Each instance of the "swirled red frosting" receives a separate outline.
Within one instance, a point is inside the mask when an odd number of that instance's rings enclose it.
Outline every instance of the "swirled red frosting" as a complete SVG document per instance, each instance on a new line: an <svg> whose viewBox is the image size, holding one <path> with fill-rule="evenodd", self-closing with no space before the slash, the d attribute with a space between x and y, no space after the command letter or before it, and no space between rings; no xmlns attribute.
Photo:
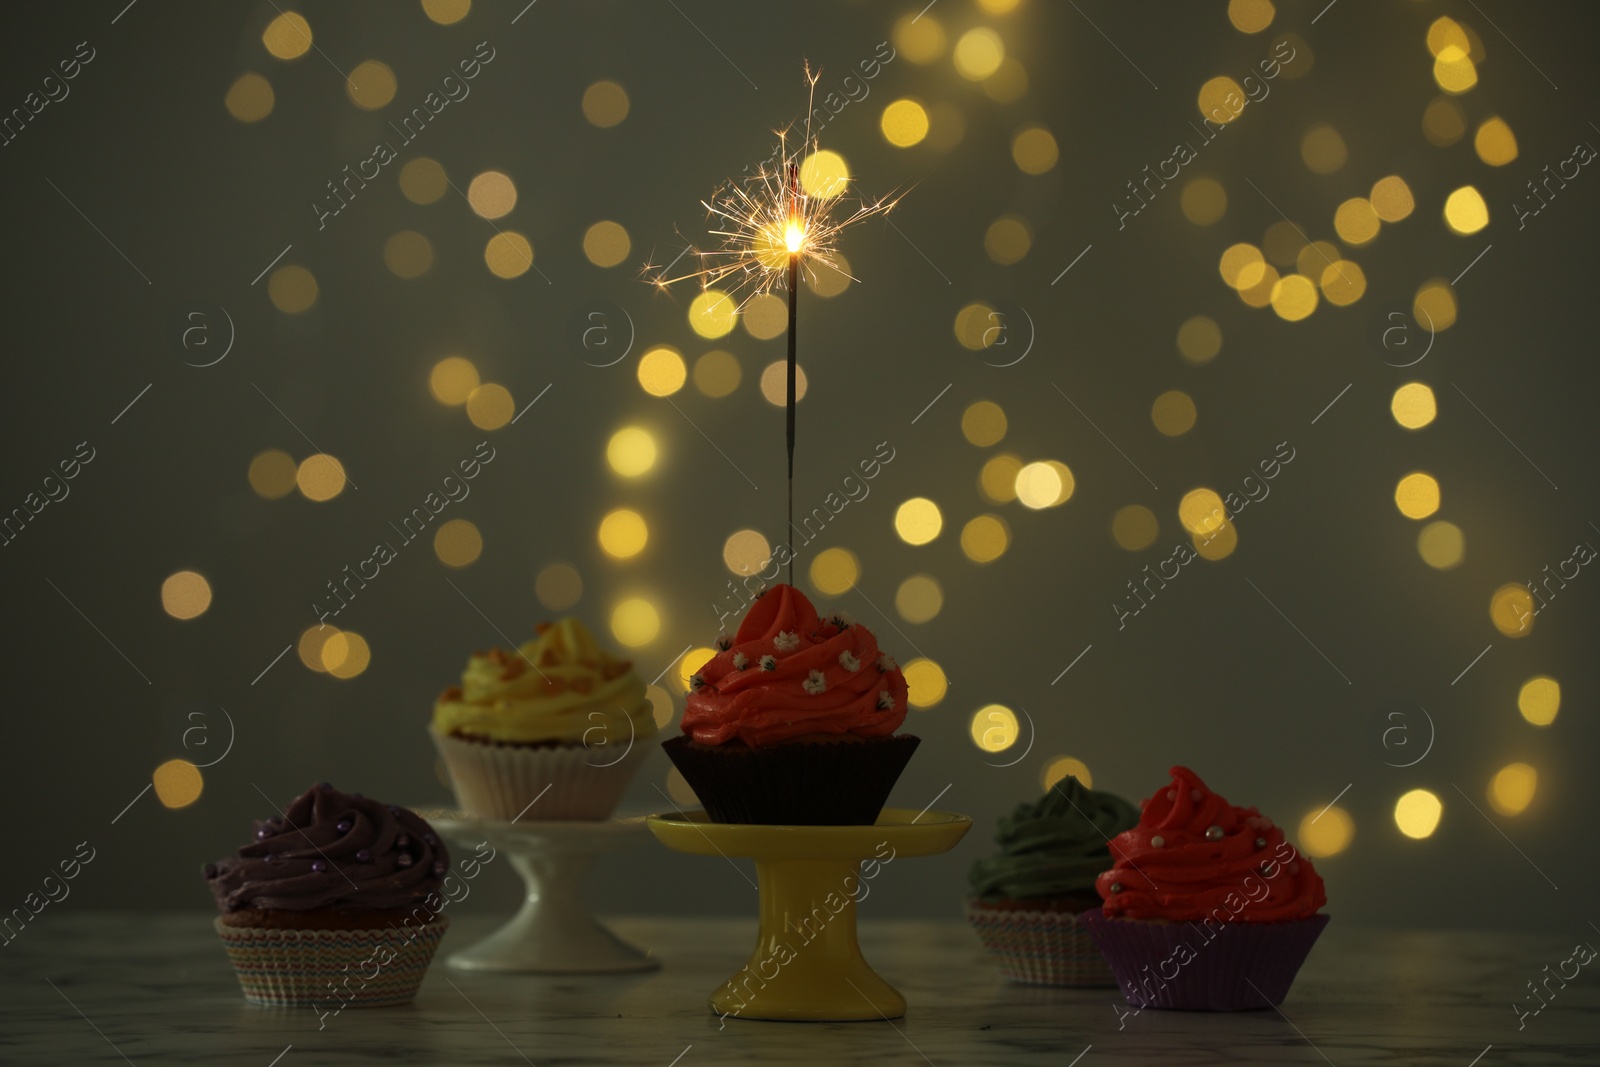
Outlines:
<svg viewBox="0 0 1600 1067"><path fill-rule="evenodd" d="M1308 859L1300 855L1273 821L1253 807L1236 807L1209 789L1196 773L1184 767L1173 767L1170 786L1143 802L1139 824L1109 842L1115 866L1097 876L1096 887L1104 901L1102 912L1106 917L1177 921L1272 922L1308 918L1327 903L1323 883Z"/></svg>
<svg viewBox="0 0 1600 1067"><path fill-rule="evenodd" d="M907 687L902 671L879 649L874 635L865 627L838 616L821 619L810 601L794 587L781 583L768 589L750 608L733 639L694 675L682 722L683 732L700 744L719 745L735 741L762 748L806 735L827 734L872 738L892 735L905 719Z"/></svg>

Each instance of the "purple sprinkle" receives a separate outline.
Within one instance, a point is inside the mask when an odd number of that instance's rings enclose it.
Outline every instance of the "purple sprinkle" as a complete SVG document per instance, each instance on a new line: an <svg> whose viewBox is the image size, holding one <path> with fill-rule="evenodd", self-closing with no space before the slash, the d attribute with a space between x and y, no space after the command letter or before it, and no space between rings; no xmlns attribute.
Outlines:
<svg viewBox="0 0 1600 1067"><path fill-rule="evenodd" d="M336 831L342 834L350 832L353 827L353 821L349 819L342 819L336 825Z"/></svg>
<svg viewBox="0 0 1600 1067"><path fill-rule="evenodd" d="M400 853L397 858L397 864L401 867L408 867L412 865L414 861L412 856L407 853Z"/></svg>
<svg viewBox="0 0 1600 1067"><path fill-rule="evenodd" d="M274 854L268 853L261 858L266 862L270 864L276 862L276 858Z"/></svg>
<svg viewBox="0 0 1600 1067"><path fill-rule="evenodd" d="M363 849L354 854L358 862L366 863L371 861L371 854L369 850Z"/></svg>
<svg viewBox="0 0 1600 1067"><path fill-rule="evenodd" d="M311 866L311 870L316 873L324 873L327 869L327 864L321 859L312 861Z"/></svg>
<svg viewBox="0 0 1600 1067"><path fill-rule="evenodd" d="M333 787L331 783L326 781L318 782L317 788L322 791L332 791Z"/></svg>
<svg viewBox="0 0 1600 1067"><path fill-rule="evenodd" d="M446 863L442 862L436 862L433 866L433 874L437 876L441 876L446 872Z"/></svg>
<svg viewBox="0 0 1600 1067"><path fill-rule="evenodd" d="M398 805L389 805L388 808L389 813L396 816L400 815L402 810Z"/></svg>
<svg viewBox="0 0 1600 1067"><path fill-rule="evenodd" d="M410 842L409 835L402 832L397 838L396 842L397 846L403 848L408 846Z"/></svg>
<svg viewBox="0 0 1600 1067"><path fill-rule="evenodd" d="M425 842L431 846L438 846L438 839L432 832L424 835Z"/></svg>

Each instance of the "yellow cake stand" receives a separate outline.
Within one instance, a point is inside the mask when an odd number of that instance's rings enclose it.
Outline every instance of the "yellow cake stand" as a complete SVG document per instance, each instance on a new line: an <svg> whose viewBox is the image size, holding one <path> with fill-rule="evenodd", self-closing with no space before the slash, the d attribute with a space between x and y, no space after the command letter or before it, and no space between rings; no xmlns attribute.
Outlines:
<svg viewBox="0 0 1600 1067"><path fill-rule="evenodd" d="M759 882L760 912L758 940L748 963L709 997L710 1010L724 1017L770 1020L841 1021L891 1019L904 1015L907 1000L869 967L857 943L856 902L870 891L870 879L902 859L943 853L954 847L971 826L970 817L944 812L883 809L875 825L831 826L732 824L713 823L703 811L648 816L646 823L657 838L673 850L700 855L755 859Z"/></svg>

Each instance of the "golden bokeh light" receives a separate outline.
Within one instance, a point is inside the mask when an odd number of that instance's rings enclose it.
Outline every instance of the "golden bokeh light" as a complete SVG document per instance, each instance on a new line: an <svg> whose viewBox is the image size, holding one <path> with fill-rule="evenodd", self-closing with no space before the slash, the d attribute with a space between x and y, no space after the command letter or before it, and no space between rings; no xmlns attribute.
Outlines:
<svg viewBox="0 0 1600 1067"><path fill-rule="evenodd" d="M307 499L317 502L328 501L340 495L347 481L343 465L333 456L323 453L314 453L301 462L296 473L296 482L300 491Z"/></svg>
<svg viewBox="0 0 1600 1067"><path fill-rule="evenodd" d="M1457 317L1457 306L1452 285L1443 279L1432 279L1419 287L1413 303L1413 317L1417 323L1431 333L1444 330L1453 325Z"/></svg>
<svg viewBox="0 0 1600 1067"><path fill-rule="evenodd" d="M1002 15L1010 13L1018 6L1021 0L977 0L979 7L989 14L994 15Z"/></svg>
<svg viewBox="0 0 1600 1067"><path fill-rule="evenodd" d="M425 205L438 201L450 187L444 168L437 161L427 157L419 157L404 164L399 175L399 182L402 193L408 200L416 204Z"/></svg>
<svg viewBox="0 0 1600 1067"><path fill-rule="evenodd" d="M1206 81L1199 90L1197 101L1200 112L1206 119L1221 124L1230 123L1240 115L1246 104L1247 98L1243 90L1235 80L1227 76L1216 76Z"/></svg>
<svg viewBox="0 0 1600 1067"><path fill-rule="evenodd" d="M1178 390L1168 390L1155 397L1151 410L1151 418L1157 430L1164 435L1173 437L1182 435L1194 427L1197 416L1197 410L1193 400L1188 394Z"/></svg>
<svg viewBox="0 0 1600 1067"><path fill-rule="evenodd" d="M934 540L942 530L942 514L937 505L930 499L923 497L915 497L905 501L897 508L894 518L894 525L897 533L902 540L911 545L924 545Z"/></svg>
<svg viewBox="0 0 1600 1067"><path fill-rule="evenodd" d="M884 110L880 119L880 128L885 139L892 145L903 148L915 145L924 140L929 130L929 120L927 112L918 101L908 98L904 98L891 102Z"/></svg>
<svg viewBox="0 0 1600 1067"><path fill-rule="evenodd" d="M334 677L345 680L353 679L363 673L371 663L371 651L368 642L360 635L352 631L336 631L321 646L321 657L324 670Z"/></svg>
<svg viewBox="0 0 1600 1067"><path fill-rule="evenodd" d="M1334 226L1341 240L1352 246L1360 246L1368 243L1376 238L1381 228L1381 220L1370 200L1363 197L1355 197L1343 201L1335 211Z"/></svg>
<svg viewBox="0 0 1600 1067"><path fill-rule="evenodd" d="M1380 179L1373 185L1370 192L1369 201L1374 211L1382 222L1397 222L1409 216L1415 208L1414 196L1407 183L1397 175L1391 175Z"/></svg>
<svg viewBox="0 0 1600 1067"><path fill-rule="evenodd" d="M1017 501L1027 508L1036 510L1054 506L1063 502L1071 496L1075 485L1070 472L1061 464L1051 461L1036 461L1024 465L1017 473L1014 484Z"/></svg>
<svg viewBox="0 0 1600 1067"><path fill-rule="evenodd" d="M1018 262L1028 254L1032 243L1032 232L1026 220L1017 214L1008 214L997 219L986 229L984 240L984 248L989 258L998 264L1009 265Z"/></svg>
<svg viewBox="0 0 1600 1067"><path fill-rule="evenodd" d="M961 421L962 433L968 442L979 447L989 447L1004 439L1008 426L1007 418L1002 408L992 401L982 400L969 405L963 413Z"/></svg>
<svg viewBox="0 0 1600 1067"><path fill-rule="evenodd" d="M1408 474L1400 479L1394 492L1394 500L1399 511L1408 518L1419 520L1434 514L1440 506L1440 488L1436 479L1427 473L1418 471Z"/></svg>
<svg viewBox="0 0 1600 1067"><path fill-rule="evenodd" d="M297 314L305 311L316 303L319 293L318 284L313 274L306 268L292 264L278 268L270 277L268 283L268 294L271 301L279 310L289 314Z"/></svg>
<svg viewBox="0 0 1600 1067"><path fill-rule="evenodd" d="M1260 250L1254 245L1247 243L1237 243L1224 250L1219 261L1219 271L1226 284L1237 290L1248 289L1260 283L1266 275L1268 267Z"/></svg>
<svg viewBox="0 0 1600 1067"><path fill-rule="evenodd" d="M500 429L511 422L515 414L515 400L507 388L496 383L483 383L469 393L465 406L469 420L478 428L486 430Z"/></svg>
<svg viewBox="0 0 1600 1067"><path fill-rule="evenodd" d="M988 753L1003 752L1015 743L1019 734L1019 724L1015 713L1009 708L1000 704L987 704L973 713L969 726L969 733L974 744L981 750Z"/></svg>
<svg viewBox="0 0 1600 1067"><path fill-rule="evenodd" d="M1464 534L1459 526L1444 520L1435 520L1422 528L1418 535L1417 546L1419 555L1427 565L1439 570L1449 570L1463 562L1465 549Z"/></svg>
<svg viewBox="0 0 1600 1067"><path fill-rule="evenodd" d="M988 501L998 505L1016 500L1015 480L1023 465L1021 458L1009 453L1000 453L986 461L980 471L979 480L980 493Z"/></svg>
<svg viewBox="0 0 1600 1067"><path fill-rule="evenodd" d="M1281 219L1269 226L1262 240L1261 247L1265 260L1279 267L1287 267L1297 262L1298 255L1308 242L1299 226L1290 220Z"/></svg>
<svg viewBox="0 0 1600 1067"><path fill-rule="evenodd" d="M696 793L676 767L669 768L664 788L672 802L678 805L682 811L689 811L704 807Z"/></svg>
<svg viewBox="0 0 1600 1067"><path fill-rule="evenodd" d="M779 408L787 405L788 394L787 361L779 360L768 365L763 371L759 381L759 388L765 400ZM804 367L796 365L795 396L796 403L803 401L807 392L808 382Z"/></svg>
<svg viewBox="0 0 1600 1067"><path fill-rule="evenodd" d="M1026 67L1012 56L1006 56L993 75L981 82L982 91L994 102L1003 104L1015 102L1026 94L1029 83Z"/></svg>
<svg viewBox="0 0 1600 1067"><path fill-rule="evenodd" d="M1561 696L1559 683L1551 677L1540 675L1528 679L1521 687L1518 697L1518 708L1522 717L1531 724L1538 726L1549 726L1555 719L1559 711Z"/></svg>
<svg viewBox="0 0 1600 1067"><path fill-rule="evenodd" d="M291 60L306 54L312 46L313 40L311 28L305 18L296 11L278 9L282 12L268 24L262 35L262 41L268 52L278 59Z"/></svg>
<svg viewBox="0 0 1600 1067"><path fill-rule="evenodd" d="M152 773L152 782L157 799L166 809L175 810L189 806L199 799L203 790L203 777L200 770L195 764L183 759L173 759L160 764Z"/></svg>
<svg viewBox="0 0 1600 1067"><path fill-rule="evenodd" d="M655 605L643 597L630 597L619 602L612 611L610 624L613 635L621 644L630 647L641 647L649 644L657 638L661 629L661 616Z"/></svg>
<svg viewBox="0 0 1600 1067"><path fill-rule="evenodd" d="M831 298L844 292L852 282L850 262L840 253L836 251L830 253L827 260L815 259L807 263L807 269L803 271L803 279L809 290L820 297Z"/></svg>
<svg viewBox="0 0 1600 1067"><path fill-rule="evenodd" d="M246 123L255 123L269 116L275 104L275 95L268 80L256 72L246 72L234 81L225 95L224 103L227 110L234 119Z"/></svg>
<svg viewBox="0 0 1600 1067"><path fill-rule="evenodd" d="M585 232L582 245L585 256L592 264L604 268L612 267L624 261L631 252L631 241L626 229L618 223L608 220L602 220L591 225Z"/></svg>
<svg viewBox="0 0 1600 1067"><path fill-rule="evenodd" d="M434 256L432 245L423 234L410 230L401 230L389 237L384 246L383 255L385 266L394 274L402 279L411 280L422 276L432 267Z"/></svg>
<svg viewBox="0 0 1600 1067"><path fill-rule="evenodd" d="M997 516L985 514L974 517L963 527L960 538L960 546L963 553L968 559L978 563L989 563L1003 555L1010 543L1010 532L1003 520Z"/></svg>
<svg viewBox="0 0 1600 1067"><path fill-rule="evenodd" d="M513 180L505 173L495 170L489 170L478 174L471 180L466 194L471 209L481 217L488 219L498 219L510 213L515 207L518 194Z"/></svg>
<svg viewBox="0 0 1600 1067"><path fill-rule="evenodd" d="M1451 230L1460 235L1474 234L1488 225L1490 219L1488 205L1475 187L1468 185L1455 190L1447 197L1444 208L1444 218Z"/></svg>
<svg viewBox="0 0 1600 1067"><path fill-rule="evenodd" d="M1258 33L1270 26L1276 12L1271 0L1229 0L1227 14L1232 25L1242 33L1251 34Z"/></svg>
<svg viewBox="0 0 1600 1067"><path fill-rule="evenodd" d="M522 233L512 230L506 230L492 236L485 245L484 262L492 274L503 279L516 279L533 267L534 251L530 241Z"/></svg>
<svg viewBox="0 0 1600 1067"><path fill-rule="evenodd" d="M1199 177L1186 183L1180 195L1180 203L1183 214L1190 222L1200 226L1209 226L1223 218L1227 209L1228 200L1225 189L1219 182L1207 177Z"/></svg>
<svg viewBox="0 0 1600 1067"><path fill-rule="evenodd" d="M582 111L587 121L598 128L609 128L618 125L626 118L630 106L628 94L620 84L606 79L591 84L586 90L582 98Z"/></svg>
<svg viewBox="0 0 1600 1067"><path fill-rule="evenodd" d="M615 559L629 559L639 554L647 545L649 534L645 519L635 510L620 508L607 513L603 518L598 529L598 539L603 552Z"/></svg>
<svg viewBox="0 0 1600 1067"><path fill-rule="evenodd" d="M1297 836L1300 848L1308 855L1314 858L1325 858L1343 852L1349 845L1354 835L1354 822L1349 813L1336 805L1330 805L1325 808L1310 812L1301 820Z"/></svg>
<svg viewBox="0 0 1600 1067"><path fill-rule="evenodd" d="M1210 561L1218 561L1228 557L1236 550L1238 543L1237 525L1230 521L1223 521L1216 529L1208 533L1191 534L1191 540L1197 554L1203 559Z"/></svg>
<svg viewBox="0 0 1600 1067"><path fill-rule="evenodd" d="M1422 125L1425 137L1432 144L1439 147L1446 147L1454 144L1464 136L1467 126L1465 113L1460 104L1449 96L1440 96L1430 103L1423 113Z"/></svg>
<svg viewBox="0 0 1600 1067"><path fill-rule="evenodd" d="M463 568L475 562L481 556L483 545L481 533L475 524L465 519L452 519L441 525L435 532L433 547L437 558L446 565L453 568Z"/></svg>
<svg viewBox="0 0 1600 1067"><path fill-rule="evenodd" d="M741 321L747 333L759 340L773 339L785 333L787 328L787 305L783 298L771 293L760 293L748 299L741 313Z"/></svg>
<svg viewBox="0 0 1600 1067"><path fill-rule="evenodd" d="M1331 174L1343 167L1347 160L1348 154L1346 143L1336 128L1323 122L1308 129L1301 139L1300 150L1302 160L1307 168L1319 175Z"/></svg>
<svg viewBox="0 0 1600 1067"><path fill-rule="evenodd" d="M1433 423L1437 413L1436 397L1432 389L1424 383L1412 382L1401 386L1393 393L1390 406L1392 415L1401 426L1410 429L1418 429Z"/></svg>
<svg viewBox="0 0 1600 1067"><path fill-rule="evenodd" d="M252 489L261 497L271 500L280 499L295 490L297 465L289 453L278 449L268 449L257 454L252 460L248 469L248 479Z"/></svg>
<svg viewBox="0 0 1600 1067"><path fill-rule="evenodd" d="M1451 47L1445 49L1435 60L1433 68L1433 76L1440 89L1451 94L1458 95L1469 91L1477 84L1478 78L1476 66L1472 59L1458 48Z"/></svg>
<svg viewBox="0 0 1600 1067"><path fill-rule="evenodd" d="M660 397L673 395L683 388L688 374L686 366L680 354L672 347L663 345L651 348L642 355L637 366L637 379L646 393Z"/></svg>
<svg viewBox="0 0 1600 1067"><path fill-rule="evenodd" d="M925 623L936 617L943 608L943 589L934 577L924 574L916 574L905 579L898 587L895 596L895 607L901 617L910 623Z"/></svg>
<svg viewBox="0 0 1600 1067"><path fill-rule="evenodd" d="M845 160L839 153L825 149L812 152L802 160L799 170L799 178L802 189L811 196L821 199L836 198L847 190L850 179L850 170Z"/></svg>
<svg viewBox="0 0 1600 1067"><path fill-rule="evenodd" d="M913 707L926 709L935 706L943 700L948 688L947 678L941 666L931 659L918 657L903 666L902 671L908 686L908 704Z"/></svg>
<svg viewBox="0 0 1600 1067"><path fill-rule="evenodd" d="M831 596L837 596L853 588L860 576L860 565L854 554L844 548L834 547L823 550L812 559L809 569L810 582L819 593Z"/></svg>
<svg viewBox="0 0 1600 1067"><path fill-rule="evenodd" d="M1401 832L1412 839L1426 839L1434 833L1442 817L1442 803L1435 794L1425 789L1414 789L1401 796L1396 802L1393 812L1394 821Z"/></svg>
<svg viewBox="0 0 1600 1067"><path fill-rule="evenodd" d="M652 707L652 717L658 729L665 729L673 719L676 710L672 696L666 689L658 685L651 685L647 687L646 695Z"/></svg>
<svg viewBox="0 0 1600 1067"><path fill-rule="evenodd" d="M1361 267L1353 261L1338 259L1323 267L1320 273L1319 283L1324 297L1335 306L1348 306L1356 302L1364 295L1367 286L1365 274Z"/></svg>
<svg viewBox="0 0 1600 1067"><path fill-rule="evenodd" d="M1448 49L1453 48L1461 54L1469 54L1471 50L1470 40L1462 26L1450 17L1439 17L1430 24L1426 36L1426 45L1431 55L1438 57Z"/></svg>
<svg viewBox="0 0 1600 1067"><path fill-rule="evenodd" d="M712 350L699 357L695 362L692 374L695 387L704 395L714 398L727 396L736 390L742 379L742 368L736 357L726 351Z"/></svg>
<svg viewBox="0 0 1600 1067"><path fill-rule="evenodd" d="M397 83L393 70L386 64L377 60L368 60L359 64L350 71L345 84L346 93L351 102L365 110L374 110L382 108L392 101L397 91Z"/></svg>
<svg viewBox="0 0 1600 1067"><path fill-rule="evenodd" d="M563 611L575 605L582 596L583 586L581 575L572 565L563 561L555 561L541 568L536 577L535 586L536 596L542 606L551 611Z"/></svg>
<svg viewBox="0 0 1600 1067"><path fill-rule="evenodd" d="M1317 277L1329 266L1342 261L1341 253L1337 246L1327 241L1318 240L1312 242L1301 249L1297 255L1295 265L1298 272L1309 277Z"/></svg>
<svg viewBox="0 0 1600 1067"><path fill-rule="evenodd" d="M200 573L190 570L182 570L169 575L162 583L160 593L163 610L170 616L177 619L186 620L198 617L208 609L212 600L212 591L209 583Z"/></svg>
<svg viewBox="0 0 1600 1067"><path fill-rule="evenodd" d="M422 6L427 17L432 21L441 25L450 25L460 21L467 16L471 8L471 0L422 0Z"/></svg>
<svg viewBox="0 0 1600 1067"><path fill-rule="evenodd" d="M637 477L651 470L655 464L657 456L657 445L652 435L642 427L630 426L619 430L609 438L606 451L606 459L613 471L625 477Z"/></svg>
<svg viewBox="0 0 1600 1067"><path fill-rule="evenodd" d="M1223 527L1229 519L1222 498L1213 490L1206 487L1198 487L1188 492L1181 498L1178 509L1179 520L1185 530L1192 534L1204 535L1214 533Z"/></svg>
<svg viewBox="0 0 1600 1067"><path fill-rule="evenodd" d="M1524 812L1532 802L1536 793L1538 776L1536 769L1527 763L1514 762L1500 769L1491 779L1486 792L1488 803L1501 815L1514 816Z"/></svg>
<svg viewBox="0 0 1600 1067"><path fill-rule="evenodd" d="M733 574L741 576L756 574L765 568L772 556L772 549L766 537L757 530L747 528L735 532L726 539L723 547L722 558L725 565Z"/></svg>
<svg viewBox="0 0 1600 1067"><path fill-rule="evenodd" d="M1515 582L1504 584L1495 590L1490 600L1490 619L1497 630L1508 637L1522 637L1531 633L1535 620L1536 604L1527 586Z"/></svg>
<svg viewBox="0 0 1600 1067"><path fill-rule="evenodd" d="M452 406L464 404L473 391L480 385L479 373L472 362L460 356L449 356L435 364L430 372L429 387L432 394L441 403Z"/></svg>
<svg viewBox="0 0 1600 1067"><path fill-rule="evenodd" d="M911 62L921 64L934 62L943 55L947 44L946 35L941 24L924 10L923 12L906 14L895 23L891 32L891 40L898 54L902 54Z"/></svg>
<svg viewBox="0 0 1600 1067"><path fill-rule="evenodd" d="M1296 33L1284 33L1276 36L1270 52L1275 58L1281 55L1288 55L1288 59L1279 61L1280 75L1287 81L1294 81L1306 75L1314 68L1315 58L1314 54L1305 40Z"/></svg>
<svg viewBox="0 0 1600 1067"><path fill-rule="evenodd" d="M1282 276L1274 285L1270 295L1271 306L1277 315L1287 321L1301 321L1314 312L1319 302L1318 289L1311 279L1298 273Z"/></svg>
<svg viewBox="0 0 1600 1067"><path fill-rule="evenodd" d="M1049 130L1041 126L1025 126L1017 132L1012 141L1012 157L1019 169L1030 175L1041 175L1053 169L1059 159L1059 149L1055 138Z"/></svg>
<svg viewBox="0 0 1600 1067"><path fill-rule="evenodd" d="M698 294L691 303L687 313L689 324L696 334L704 338L713 339L723 337L732 330L737 323L738 315L737 304L723 292L708 289Z"/></svg>
<svg viewBox="0 0 1600 1067"><path fill-rule="evenodd" d="M981 81L993 75L999 68L1005 58L1005 46L998 33L986 27L977 27L966 32L957 41L952 55L957 72L963 77L972 81Z"/></svg>
<svg viewBox="0 0 1600 1067"><path fill-rule="evenodd" d="M1113 539L1122 548L1129 551L1142 550L1154 542L1159 532L1159 523L1153 511L1145 506L1135 504L1121 507L1113 517L1111 525Z"/></svg>
<svg viewBox="0 0 1600 1067"><path fill-rule="evenodd" d="M1180 355L1190 363L1204 364L1215 358L1220 351L1222 340L1220 328L1214 320L1205 315L1189 317L1179 328L1176 343Z"/></svg>
<svg viewBox="0 0 1600 1067"><path fill-rule="evenodd" d="M303 631L297 643L297 654L304 665L309 669L319 673L327 671L323 661L323 650L327 642L341 631L332 625L318 624Z"/></svg>
<svg viewBox="0 0 1600 1067"><path fill-rule="evenodd" d="M1261 279L1254 285L1242 288L1237 292L1242 303L1253 308L1265 308L1270 306L1273 293L1281 276L1276 268L1268 264L1261 263Z"/></svg>
<svg viewBox="0 0 1600 1067"><path fill-rule="evenodd" d="M1085 763L1077 758L1061 756L1048 761L1041 774L1041 785L1047 792L1068 778L1076 778L1085 789L1093 789L1093 776Z"/></svg>
<svg viewBox="0 0 1600 1067"><path fill-rule="evenodd" d="M681 689L687 691L691 689L691 677L716 655L716 650L708 647L693 647L683 655L678 662L677 677Z"/></svg>
<svg viewBox="0 0 1600 1067"><path fill-rule="evenodd" d="M958 342L964 347L974 351L980 351L990 346L999 332L998 326L999 314L989 305L980 301L967 304L956 315L953 328Z"/></svg>
<svg viewBox="0 0 1600 1067"><path fill-rule="evenodd" d="M1518 158L1518 145L1514 134L1505 119L1495 116L1486 120L1479 125L1474 138L1474 148L1481 161L1490 166L1503 166Z"/></svg>

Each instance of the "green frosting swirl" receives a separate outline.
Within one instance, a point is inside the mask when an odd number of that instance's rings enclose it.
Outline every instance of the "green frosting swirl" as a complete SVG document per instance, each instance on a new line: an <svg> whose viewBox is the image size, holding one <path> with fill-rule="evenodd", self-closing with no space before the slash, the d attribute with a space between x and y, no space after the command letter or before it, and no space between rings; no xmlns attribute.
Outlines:
<svg viewBox="0 0 1600 1067"><path fill-rule="evenodd" d="M1084 788L1077 778L1068 776L1036 802L1020 804L1010 815L1000 817L996 840L1001 852L992 858L976 861L968 874L972 890L977 897L1015 899L1054 898L1094 893L1095 876L1112 866L1107 841L1138 824L1139 812L1132 804L1113 794Z"/></svg>

